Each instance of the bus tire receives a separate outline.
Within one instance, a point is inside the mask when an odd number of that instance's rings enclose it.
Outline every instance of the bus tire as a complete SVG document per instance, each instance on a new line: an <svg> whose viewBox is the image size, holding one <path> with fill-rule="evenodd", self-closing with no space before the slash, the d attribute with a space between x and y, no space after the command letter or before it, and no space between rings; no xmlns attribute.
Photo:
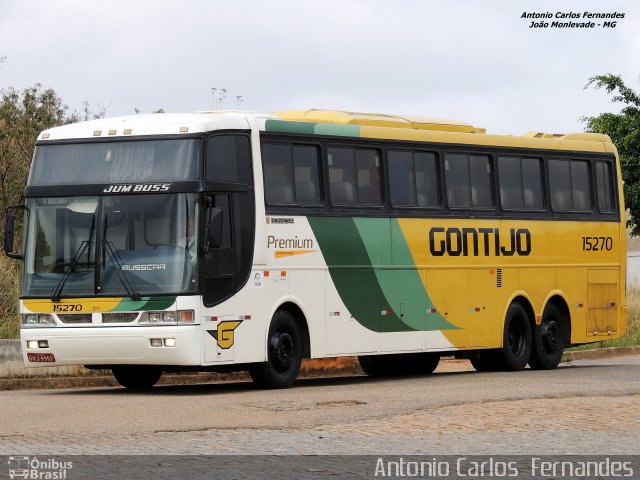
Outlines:
<svg viewBox="0 0 640 480"><path fill-rule="evenodd" d="M398 373L406 375L427 375L432 374L437 367L440 360L440 353L426 352L424 353L418 353L402 354L398 356L401 358L401 363L399 366Z"/></svg>
<svg viewBox="0 0 640 480"><path fill-rule="evenodd" d="M502 370L509 371L516 371L524 369L529 361L532 348L532 335L529 317L524 307L518 303L512 303L507 312L504 328L503 337L503 345L502 349L498 351L498 361Z"/></svg>
<svg viewBox="0 0 640 480"><path fill-rule="evenodd" d="M562 359L565 341L562 326L562 317L560 312L555 305L549 304L544 310L541 323L535 327L533 334L533 346L530 359L529 364L532 369L543 370L548 370L556 368Z"/></svg>
<svg viewBox="0 0 640 480"><path fill-rule="evenodd" d="M470 362L474 368L478 372L490 372L497 371L501 369L500 360L497 356L501 353L494 350L482 350L484 351L479 351L469 358Z"/></svg>
<svg viewBox="0 0 640 480"><path fill-rule="evenodd" d="M391 355L366 355L364 356L358 356L359 364L366 375L372 377L385 377L394 375L395 368L393 368L394 361L390 359Z"/></svg>
<svg viewBox="0 0 640 480"><path fill-rule="evenodd" d="M383 355L375 355L359 356L358 360L362 369L368 376L375 377L382 377L406 375L427 375L433 373L439 362L441 354L429 352L424 353L391 354Z"/></svg>
<svg viewBox="0 0 640 480"><path fill-rule="evenodd" d="M291 387L299 374L302 357L302 334L292 314L284 310L278 310L273 317L269 329L267 349L267 362L255 364L249 370L252 379L257 386L271 389Z"/></svg>
<svg viewBox="0 0 640 480"><path fill-rule="evenodd" d="M112 373L118 383L123 387L133 390L147 390L152 388L159 380L163 372L162 367L148 366L136 366L128 367L115 367L112 369Z"/></svg>

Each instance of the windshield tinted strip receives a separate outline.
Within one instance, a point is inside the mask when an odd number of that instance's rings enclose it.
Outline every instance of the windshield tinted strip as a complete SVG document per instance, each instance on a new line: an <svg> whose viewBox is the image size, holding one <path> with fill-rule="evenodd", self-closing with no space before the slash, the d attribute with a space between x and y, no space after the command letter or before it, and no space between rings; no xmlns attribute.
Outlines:
<svg viewBox="0 0 640 480"><path fill-rule="evenodd" d="M135 182L163 182L195 180L199 177L202 152L202 142L195 139L155 139L157 140L55 144L41 144L36 147L28 183L35 186L77 184L95 184L106 180L112 183Z"/></svg>

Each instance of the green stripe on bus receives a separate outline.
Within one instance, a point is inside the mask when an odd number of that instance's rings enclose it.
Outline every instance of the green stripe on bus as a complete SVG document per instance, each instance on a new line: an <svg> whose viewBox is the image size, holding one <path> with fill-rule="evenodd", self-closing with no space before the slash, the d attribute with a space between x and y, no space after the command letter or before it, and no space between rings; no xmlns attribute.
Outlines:
<svg viewBox="0 0 640 480"><path fill-rule="evenodd" d="M458 328L444 319L439 313L433 314L427 313L427 309L431 310L434 306L425 289L419 272L415 267L414 261L406 241L396 219L385 219L355 218L354 221L372 264L387 268L375 268L374 270L383 295L390 306L395 315L399 315L402 322L412 329L426 331Z"/></svg>
<svg viewBox="0 0 640 480"><path fill-rule="evenodd" d="M356 320L367 329L378 332L388 332L411 331L415 329L407 325L394 313L386 314L391 308L382 291L375 272L371 265L369 255L363 243L359 232L352 218L308 217L309 222L328 266L330 275L340 297L342 301Z"/></svg>
<svg viewBox="0 0 640 480"><path fill-rule="evenodd" d="M176 296L160 296L158 297L143 297L138 301L128 298L123 298L119 304L109 311L129 311L152 310L165 310L174 304L176 300Z"/></svg>
<svg viewBox="0 0 640 480"><path fill-rule="evenodd" d="M277 132L296 133L312 135L326 135L337 136L360 137L361 126L353 125L333 124L310 122L304 122L277 120L268 119L265 123L265 130L272 132Z"/></svg>
<svg viewBox="0 0 640 480"><path fill-rule="evenodd" d="M458 327L447 321L439 312L427 314L427 310L431 311L435 307L426 290L421 275L426 275L426 271L420 272L415 267L415 262L397 219L390 219L390 224L392 243L392 261L394 266L401 266L401 269L391 270L392 275L385 276L381 284L383 292L394 308L398 308L402 303L403 321L417 329L427 331L436 330L457 329Z"/></svg>
<svg viewBox="0 0 640 480"><path fill-rule="evenodd" d="M315 123L309 122L301 122L277 120L270 120L265 121L265 129L271 132L275 132L298 133L312 135L314 134Z"/></svg>
<svg viewBox="0 0 640 480"><path fill-rule="evenodd" d="M360 126L354 125L328 124L321 123L317 123L313 133L320 135L346 136L351 137L360 137Z"/></svg>

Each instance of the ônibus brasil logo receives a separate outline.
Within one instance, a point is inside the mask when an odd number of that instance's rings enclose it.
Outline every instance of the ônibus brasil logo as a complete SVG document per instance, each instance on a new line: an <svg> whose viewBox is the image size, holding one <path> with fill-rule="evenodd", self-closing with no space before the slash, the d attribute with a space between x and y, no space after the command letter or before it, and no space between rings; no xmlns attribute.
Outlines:
<svg viewBox="0 0 640 480"><path fill-rule="evenodd" d="M24 479L51 480L63 480L67 479L67 471L73 469L73 462L61 461L51 458L44 460L38 459L37 457L21 456L10 456L8 460L9 470L9 478L12 479L20 478Z"/></svg>

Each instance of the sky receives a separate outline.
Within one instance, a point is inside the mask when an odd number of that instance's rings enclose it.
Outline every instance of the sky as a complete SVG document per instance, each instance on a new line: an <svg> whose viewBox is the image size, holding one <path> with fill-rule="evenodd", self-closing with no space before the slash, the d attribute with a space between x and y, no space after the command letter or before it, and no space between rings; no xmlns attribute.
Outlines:
<svg viewBox="0 0 640 480"><path fill-rule="evenodd" d="M590 76L607 73L620 74L630 87L640 91L640 3L636 0L249 0L111 0L107 3L81 0L0 0L0 57L7 57L0 67L0 89L22 89L37 84L54 89L71 111L80 111L85 100L94 112L104 110L109 117L163 109L169 112L189 112L219 108L236 109L236 96L241 95L240 109L266 113L281 110L316 108L453 118L486 128L489 133L520 135L528 131L563 132L584 130L581 117L620 109L605 92L584 88ZM528 28L532 20L520 18L524 12L584 12L624 12L615 28L577 29ZM223 106L217 98L223 88L227 90Z"/></svg>

